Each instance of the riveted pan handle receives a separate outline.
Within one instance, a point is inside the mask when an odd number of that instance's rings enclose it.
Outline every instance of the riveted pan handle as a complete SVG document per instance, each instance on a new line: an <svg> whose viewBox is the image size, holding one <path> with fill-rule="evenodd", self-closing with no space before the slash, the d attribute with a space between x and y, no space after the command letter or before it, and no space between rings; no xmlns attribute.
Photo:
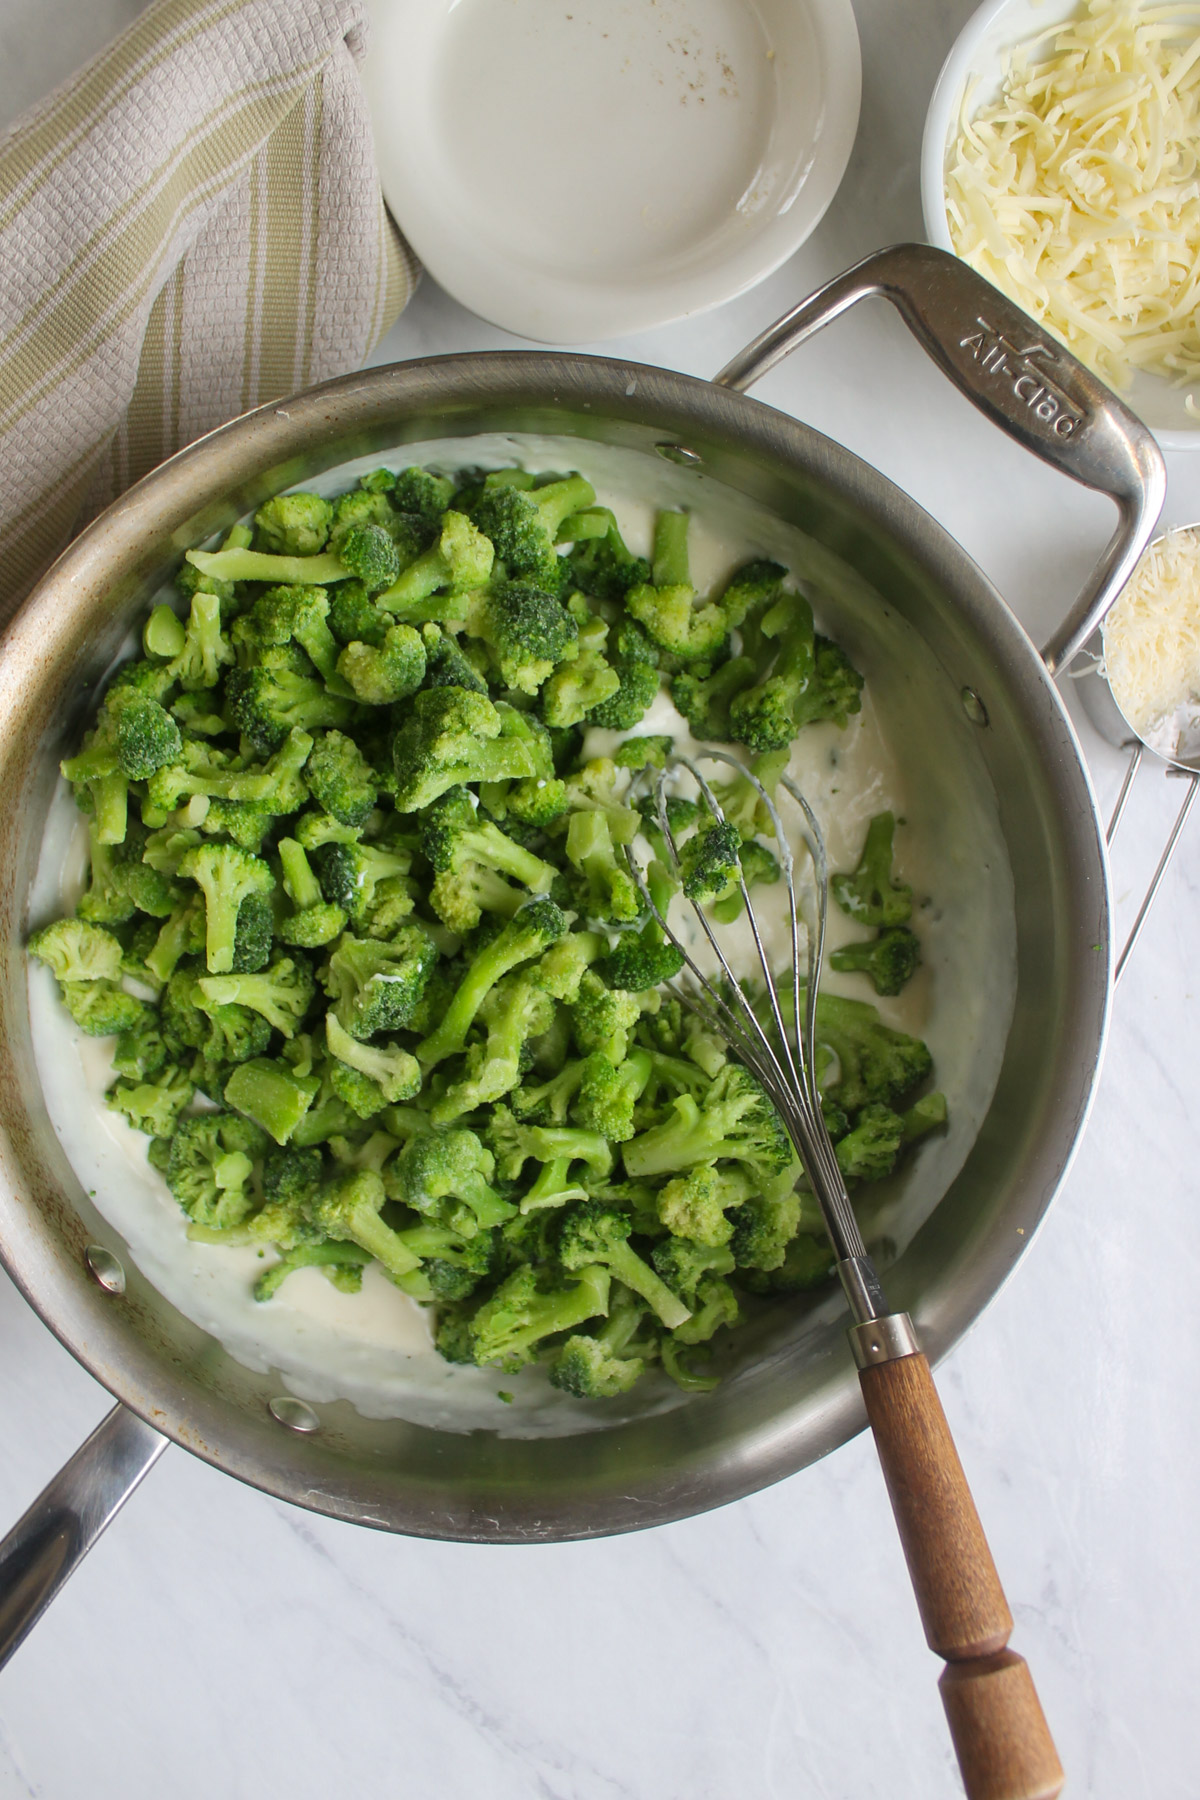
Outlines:
<svg viewBox="0 0 1200 1800"><path fill-rule="evenodd" d="M966 397L1016 441L1074 479L1111 497L1119 512L1117 530L1066 618L1041 652L1050 674L1056 674L1092 635L1124 585L1151 536L1165 497L1166 475L1162 454L1147 428L1113 393L1039 326L961 260L935 247L907 243L876 252L811 295L759 336L715 377L716 383L743 392L805 340L863 298L884 297L894 305L924 349Z"/></svg>
<svg viewBox="0 0 1200 1800"><path fill-rule="evenodd" d="M0 1543L0 1669L7 1662L117 1512L169 1444L169 1440L122 1405L117 1404Z"/></svg>

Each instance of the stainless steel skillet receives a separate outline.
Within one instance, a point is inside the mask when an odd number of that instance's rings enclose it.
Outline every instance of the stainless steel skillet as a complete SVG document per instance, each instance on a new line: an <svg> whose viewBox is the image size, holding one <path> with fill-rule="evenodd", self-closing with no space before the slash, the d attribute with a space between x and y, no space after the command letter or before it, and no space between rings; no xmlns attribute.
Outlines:
<svg viewBox="0 0 1200 1800"><path fill-rule="evenodd" d="M938 755L982 771L1011 865L1017 965L1015 1002L999 1076L960 1169L889 1274L889 1289L936 1359L965 1330L1009 1274L1062 1180L1086 1118L1103 1048L1110 986L1110 927L1104 843L1084 763L1051 678L1095 628L1149 538L1164 495L1163 461L1147 431L1100 384L960 262L914 245L881 252L805 301L710 383L638 365L558 353L498 353L424 360L348 377L239 419L171 459L89 526L34 591L0 650L0 910L0 1247L8 1270L49 1327L121 1403L0 1548L0 1658L11 1650L170 1438L232 1474L294 1503L380 1529L475 1542L550 1541L637 1529L726 1503L796 1471L862 1428L863 1410L836 1309L786 1320L717 1393L570 1436L515 1436L364 1419L343 1403L312 1409L287 1400L277 1378L248 1371L156 1294L84 1193L50 1128L32 1057L22 944L27 898L59 757L132 619L183 552L267 496L357 456L451 434L465 441L484 431L547 431L665 456L767 506L836 558L906 625L914 647L912 677L941 732ZM1117 503L1118 527L1078 602L1040 654L962 548L909 498L844 448L740 392L776 360L860 298L885 296L956 385L1021 444Z"/></svg>

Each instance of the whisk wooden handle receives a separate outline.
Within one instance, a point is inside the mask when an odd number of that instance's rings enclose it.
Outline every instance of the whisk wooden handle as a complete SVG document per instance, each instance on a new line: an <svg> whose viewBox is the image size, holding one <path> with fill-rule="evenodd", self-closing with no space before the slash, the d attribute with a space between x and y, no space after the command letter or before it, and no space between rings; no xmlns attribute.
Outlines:
<svg viewBox="0 0 1200 1800"><path fill-rule="evenodd" d="M939 1684L968 1800L1055 1800L1065 1777L1024 1658L1006 1647L1013 1622L925 1356L917 1352L861 1368L860 1381L929 1646L948 1663Z"/></svg>

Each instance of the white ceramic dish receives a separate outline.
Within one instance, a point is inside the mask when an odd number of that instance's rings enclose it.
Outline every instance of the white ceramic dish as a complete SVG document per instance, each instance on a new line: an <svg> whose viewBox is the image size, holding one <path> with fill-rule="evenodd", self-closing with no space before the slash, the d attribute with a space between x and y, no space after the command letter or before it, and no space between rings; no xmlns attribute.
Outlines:
<svg viewBox="0 0 1200 1800"><path fill-rule="evenodd" d="M713 307L765 278L805 241L835 195L854 142L860 103L860 51L850 0L560 0L371 0L372 37L364 73L384 195L393 214L433 276L462 304L513 333L549 344L591 342L650 328Z"/></svg>
<svg viewBox="0 0 1200 1800"><path fill-rule="evenodd" d="M922 207L929 242L954 252L946 216L944 178L947 156L957 135L964 94L973 82L972 111L995 100L1000 93L1006 56L1014 46L1070 18L1081 9L1078 0L986 0L963 29L944 64L929 105L923 137L921 169ZM1200 449L1200 423L1185 410L1183 390L1154 375L1138 374L1124 398L1150 428L1165 451Z"/></svg>

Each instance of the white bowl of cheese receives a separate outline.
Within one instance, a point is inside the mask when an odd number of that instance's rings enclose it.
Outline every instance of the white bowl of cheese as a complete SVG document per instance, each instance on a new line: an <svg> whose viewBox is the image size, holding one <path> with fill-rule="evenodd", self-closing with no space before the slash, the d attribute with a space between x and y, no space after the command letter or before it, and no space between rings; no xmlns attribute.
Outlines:
<svg viewBox="0 0 1200 1800"><path fill-rule="evenodd" d="M1125 0L985 0L958 38L942 70L928 109L922 152L922 202L929 241L959 255L1016 301L1128 400L1167 450L1200 448L1200 7L1155 8L1155 21L1170 20L1171 34L1159 47L1137 28L1145 10ZM1164 72L1175 79L1167 112L1163 111Z"/></svg>

